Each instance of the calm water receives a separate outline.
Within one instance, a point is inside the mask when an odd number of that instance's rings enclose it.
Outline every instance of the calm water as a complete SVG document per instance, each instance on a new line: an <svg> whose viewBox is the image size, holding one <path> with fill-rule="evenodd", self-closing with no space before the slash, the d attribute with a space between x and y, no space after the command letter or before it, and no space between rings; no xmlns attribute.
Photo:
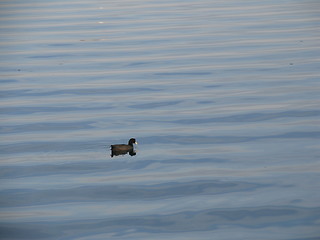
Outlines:
<svg viewBox="0 0 320 240"><path fill-rule="evenodd" d="M261 1L230 0L170 1L101 1L74 0L70 1L14 1L0 2L1 90L0 239L82 239L157 240L162 239L185 240L237 239L256 240L314 240L320 238L320 127L320 60L320 2L315 0ZM135 137L139 143L136 156L110 157L109 144L126 143L130 137Z"/></svg>

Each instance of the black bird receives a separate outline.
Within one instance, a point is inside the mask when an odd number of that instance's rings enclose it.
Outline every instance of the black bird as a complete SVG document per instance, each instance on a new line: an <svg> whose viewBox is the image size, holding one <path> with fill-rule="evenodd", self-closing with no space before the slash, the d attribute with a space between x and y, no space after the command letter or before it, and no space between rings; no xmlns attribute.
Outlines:
<svg viewBox="0 0 320 240"><path fill-rule="evenodd" d="M138 144L136 140L137 139L131 138L128 142L128 144L119 144L111 145L111 157L120 155L124 155L128 153L132 156L137 154L136 153L134 150L133 144Z"/></svg>

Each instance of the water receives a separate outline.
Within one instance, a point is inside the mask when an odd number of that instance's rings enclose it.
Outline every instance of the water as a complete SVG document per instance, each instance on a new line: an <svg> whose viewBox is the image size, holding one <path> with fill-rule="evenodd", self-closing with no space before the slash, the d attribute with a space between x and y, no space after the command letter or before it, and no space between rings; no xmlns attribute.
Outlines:
<svg viewBox="0 0 320 240"><path fill-rule="evenodd" d="M86 1L69 1L1 1L1 12L1 93L0 233L2 239L182 239L277 239L281 240L316 239L320 238L319 143L320 134L319 85L319 32L319 1L138 1ZM124 143L134 136L139 142L136 156L110 157L109 144Z"/></svg>

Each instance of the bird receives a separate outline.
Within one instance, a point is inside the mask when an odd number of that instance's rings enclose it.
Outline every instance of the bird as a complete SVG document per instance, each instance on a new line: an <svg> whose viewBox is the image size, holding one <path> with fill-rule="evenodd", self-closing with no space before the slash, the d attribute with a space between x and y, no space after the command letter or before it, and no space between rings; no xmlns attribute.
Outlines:
<svg viewBox="0 0 320 240"><path fill-rule="evenodd" d="M130 140L129 138L128 144L115 144L110 146L111 148L111 157L120 155L124 155L128 153L132 156L137 154L136 153L134 150L133 144L138 144L138 143L135 138L131 138Z"/></svg>

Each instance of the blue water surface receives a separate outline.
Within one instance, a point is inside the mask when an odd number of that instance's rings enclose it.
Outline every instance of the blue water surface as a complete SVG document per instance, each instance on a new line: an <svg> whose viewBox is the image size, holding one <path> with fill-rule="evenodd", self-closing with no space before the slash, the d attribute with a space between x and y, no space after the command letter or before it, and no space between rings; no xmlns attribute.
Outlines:
<svg viewBox="0 0 320 240"><path fill-rule="evenodd" d="M193 1L128 1L80 1L27 1L16 0L0 2L1 89L0 199L0 238L14 240L26 239L137 240L167 239L178 240L244 239L249 240L314 240L320 238L320 161L320 97L319 75L320 6L318 1L234 1L207 0ZM135 137L139 143L135 149L136 155L110 156L110 144L126 143L130 137Z"/></svg>

